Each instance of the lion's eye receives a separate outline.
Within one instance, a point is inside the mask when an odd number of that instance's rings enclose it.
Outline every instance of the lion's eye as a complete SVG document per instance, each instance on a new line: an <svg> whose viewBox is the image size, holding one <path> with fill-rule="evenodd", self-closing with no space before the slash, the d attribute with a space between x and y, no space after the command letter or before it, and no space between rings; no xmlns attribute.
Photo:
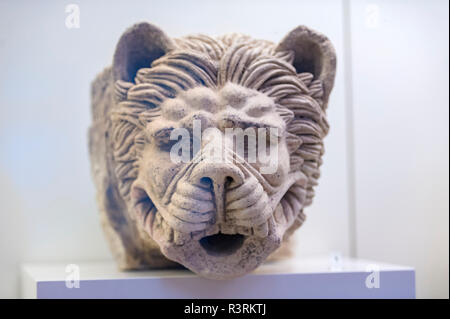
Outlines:
<svg viewBox="0 0 450 319"><path fill-rule="evenodd" d="M265 141L267 147L271 144L269 143L274 143L279 142L280 138L280 134L278 129L273 127L266 127L262 128L258 128L258 143Z"/></svg>
<svg viewBox="0 0 450 319"><path fill-rule="evenodd" d="M159 140L157 144L160 149L165 151L170 152L172 148L178 141L179 140L175 140L166 139L162 140Z"/></svg>
<svg viewBox="0 0 450 319"><path fill-rule="evenodd" d="M170 151L170 148L177 142L176 140L172 140L170 139L171 133L173 130L173 128L164 128L159 130L152 134L152 137L154 142L157 146L163 150Z"/></svg>
<svg viewBox="0 0 450 319"><path fill-rule="evenodd" d="M183 149L190 150L189 156L191 158L197 154L195 154L201 147L201 138L196 137L192 132L186 129L177 130L172 128L165 128L159 130L152 134L152 138L156 146L158 146L162 151L171 152L173 147L178 143L182 142L180 145Z"/></svg>

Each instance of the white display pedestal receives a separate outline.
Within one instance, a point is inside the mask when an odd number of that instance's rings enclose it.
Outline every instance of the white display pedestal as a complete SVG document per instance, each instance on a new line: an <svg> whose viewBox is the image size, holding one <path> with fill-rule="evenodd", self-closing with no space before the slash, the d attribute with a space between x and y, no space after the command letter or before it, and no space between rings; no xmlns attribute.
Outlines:
<svg viewBox="0 0 450 319"><path fill-rule="evenodd" d="M236 279L221 281L204 279L187 270L163 270L119 272L113 262L68 264L27 264L22 266L22 297L27 298L190 298L243 298L260 299L283 298L415 298L415 270L410 267L391 265L369 261L349 259L334 261L326 257L300 260L295 259L264 264L251 274ZM74 283L79 273L79 281Z"/></svg>

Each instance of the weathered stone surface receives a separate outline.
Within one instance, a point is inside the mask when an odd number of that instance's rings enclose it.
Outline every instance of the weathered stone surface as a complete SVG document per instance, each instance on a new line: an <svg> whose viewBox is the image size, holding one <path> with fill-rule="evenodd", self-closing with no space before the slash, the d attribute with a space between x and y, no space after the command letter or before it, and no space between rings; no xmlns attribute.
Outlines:
<svg viewBox="0 0 450 319"><path fill-rule="evenodd" d="M171 39L155 26L141 22L127 30L119 40L111 67L104 70L92 83L92 103L93 121L89 134L92 171L97 188L102 224L115 257L122 269L162 268L182 265L203 276L216 279L232 278L248 273L270 257L305 220L304 208L311 204L318 178L323 150L323 139L327 132L326 110L335 75L336 60L333 47L326 37L303 26L294 29L278 44L234 34L213 38L203 35L188 36L180 39ZM252 129L259 134L254 150L266 147L266 142L276 141L275 153L270 153L271 171L264 170L266 163L261 158L251 161L252 143L242 144L244 153L238 151L238 138L230 139L226 129ZM180 162L174 161L171 151L181 146L179 138L171 136L180 129L190 134L188 158ZM259 132L269 132L270 127L278 133L260 139ZM200 140L196 139L196 123L200 123ZM220 150L219 158L213 150Z"/></svg>

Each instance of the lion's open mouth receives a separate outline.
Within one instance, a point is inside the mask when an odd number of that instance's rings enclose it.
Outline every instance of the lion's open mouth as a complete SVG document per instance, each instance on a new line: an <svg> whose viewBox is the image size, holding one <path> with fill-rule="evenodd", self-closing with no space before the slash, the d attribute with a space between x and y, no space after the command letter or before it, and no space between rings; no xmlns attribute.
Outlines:
<svg viewBox="0 0 450 319"><path fill-rule="evenodd" d="M225 256L230 255L237 251L238 249L242 247L246 237L244 235L238 234L229 235L220 233L214 235L203 237L199 242L202 248L205 249L208 254L218 256Z"/></svg>

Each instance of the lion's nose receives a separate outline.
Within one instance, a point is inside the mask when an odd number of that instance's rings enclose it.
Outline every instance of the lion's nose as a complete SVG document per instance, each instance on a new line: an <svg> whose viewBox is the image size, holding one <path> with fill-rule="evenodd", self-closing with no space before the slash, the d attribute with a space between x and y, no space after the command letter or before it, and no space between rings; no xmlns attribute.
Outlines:
<svg viewBox="0 0 450 319"><path fill-rule="evenodd" d="M191 182L195 184L201 185L210 184L214 185L215 184L219 185L232 184L239 185L244 182L244 176L241 170L235 165L227 163L209 163L199 163L194 169L191 174Z"/></svg>
<svg viewBox="0 0 450 319"><path fill-rule="evenodd" d="M205 187L211 187L214 197L216 212L216 222L221 223L225 222L225 195L227 187L232 187L241 185L244 181L244 175L240 169L235 165L227 163L212 163L204 162L196 165L191 174L190 178L192 183Z"/></svg>

